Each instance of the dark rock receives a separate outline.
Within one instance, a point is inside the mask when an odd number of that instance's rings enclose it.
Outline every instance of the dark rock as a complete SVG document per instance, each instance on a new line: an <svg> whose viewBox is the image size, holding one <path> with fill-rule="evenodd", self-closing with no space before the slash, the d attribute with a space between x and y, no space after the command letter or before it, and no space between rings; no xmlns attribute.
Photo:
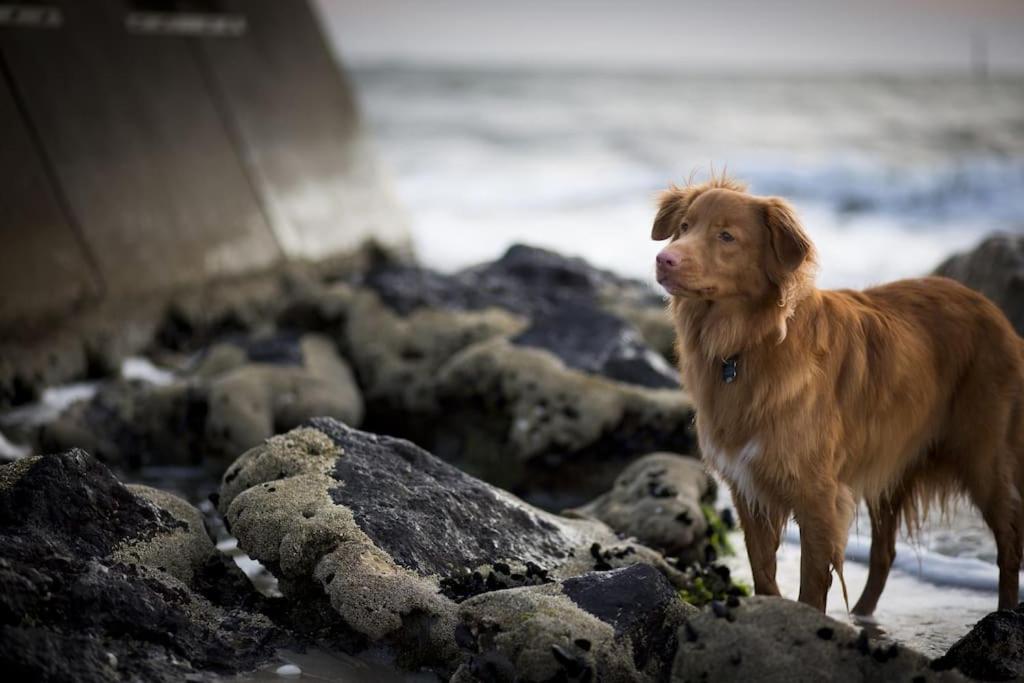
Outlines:
<svg viewBox="0 0 1024 683"><path fill-rule="evenodd" d="M449 308L463 310L476 310L491 307L501 308L528 316L551 311L566 303L596 302L602 286L623 283L622 279L608 272L594 268L581 259L566 257L543 249L515 244L499 260L450 275L442 275L420 267L386 264L366 274L365 284L376 291L389 306L404 315L421 308Z"/></svg>
<svg viewBox="0 0 1024 683"><path fill-rule="evenodd" d="M708 524L701 507L714 499L716 489L713 481L697 459L668 453L653 453L634 461L616 479L611 489L586 505L566 511L569 516L597 519L606 523L621 534L636 538L646 545L659 549L668 556L678 558L684 565L702 559L707 539Z"/></svg>
<svg viewBox="0 0 1024 683"><path fill-rule="evenodd" d="M676 645L676 630L692 609L679 601L671 585L655 569L640 565L597 574L587 574L552 585L524 588L481 595L463 604L460 613L462 627L472 635L473 651L452 680L456 681L502 680L507 681L577 680L665 680ZM500 678L486 678L486 664L500 661Z"/></svg>
<svg viewBox="0 0 1024 683"><path fill-rule="evenodd" d="M544 349L554 354L569 367L631 384L655 388L677 388L680 384L678 374L664 359L649 348L632 325L592 304L565 304L551 312L537 315L528 328L512 339L513 344Z"/></svg>
<svg viewBox="0 0 1024 683"><path fill-rule="evenodd" d="M83 446L107 464L131 471L148 466L194 466L204 464L219 473L225 461L274 434L294 427L314 416L329 415L357 425L363 417L363 402L350 369L329 340L319 335L278 335L220 344L209 349L193 373L166 385L120 380L102 385L94 398L71 405L61 416L40 428L35 442L42 453Z"/></svg>
<svg viewBox="0 0 1024 683"><path fill-rule="evenodd" d="M469 604L488 596L538 590L560 591L560 582L590 570L592 562L585 550L596 542L608 556L609 569L639 564L650 565L673 582L683 578L661 555L637 543L621 544L612 530L597 521L567 519L533 508L503 491L480 482L408 442L353 430L334 420L316 419L308 426L277 437L246 453L225 472L219 504L242 548L275 573L288 600L307 605L329 604L340 626L364 637L367 644L393 647L405 667L431 666L448 672L457 664L462 643L480 642L481 653L489 651L478 622L469 633L461 629L456 643L456 627ZM501 663L482 654L476 666L487 668ZM579 610L563 596L560 609ZM542 648L550 660L550 642L530 645Z"/></svg>
<svg viewBox="0 0 1024 683"><path fill-rule="evenodd" d="M340 484L330 490L331 500L351 511L356 522L375 544L401 565L421 574L447 576L465 567L472 567L501 558L544 564L562 561L575 540L568 530L533 512L514 499L495 496L493 487L467 475L407 441L373 436L347 428L335 421L314 419L310 424L330 438L347 456L338 458L331 474ZM410 534L409 528L431 528L431 536Z"/></svg>
<svg viewBox="0 0 1024 683"><path fill-rule="evenodd" d="M645 670L651 657L661 657L667 662L675 651L677 623L666 624L666 614L675 614L680 601L677 592L661 573L647 565L635 565L619 570L582 575L562 581L562 590L577 606L612 626L617 637L627 637L632 644L634 663L638 670Z"/></svg>
<svg viewBox="0 0 1024 683"><path fill-rule="evenodd" d="M183 382L165 386L157 386L138 381L118 380L101 386L92 399L72 404L55 420L40 426L36 439L37 451L53 452L75 447L83 447L106 464L128 470L133 470L152 465L168 465L191 466L200 464L203 451L203 431L208 412L208 404L203 390Z"/></svg>
<svg viewBox="0 0 1024 683"><path fill-rule="evenodd" d="M999 610L988 615L975 625L971 631L952 646L947 653L933 663L933 667L938 670L958 669L969 677L982 680L1013 680L1024 676L1024 603L1011 610Z"/></svg>
<svg viewBox="0 0 1024 683"><path fill-rule="evenodd" d="M461 271L453 275L443 275L420 267L390 263L371 270L363 281L393 310L404 316L421 309L476 310L500 308L528 318L541 319L575 307L600 307L619 318L627 320L638 329L644 342L666 358L671 358L674 330L666 313L663 297L649 285L624 278L592 266L580 259L525 245L514 245L498 260ZM641 364L637 370L627 367L615 369L627 378L633 376L647 377L650 381L664 381L649 375L649 369Z"/></svg>
<svg viewBox="0 0 1024 683"><path fill-rule="evenodd" d="M945 261L933 273L952 278L986 295L1002 309L1019 334L1024 335L1024 235L996 234L989 237L971 251L954 255Z"/></svg>
<svg viewBox="0 0 1024 683"><path fill-rule="evenodd" d="M114 479L106 468L81 450L24 460L0 467L0 669L15 680L104 681L122 679L176 681L200 671L225 674L249 669L272 658L276 632L268 620L244 610L219 605L200 594L197 574L216 563L216 552L205 533L199 513L178 498L150 490L131 491ZM170 506L155 505L153 498Z"/></svg>

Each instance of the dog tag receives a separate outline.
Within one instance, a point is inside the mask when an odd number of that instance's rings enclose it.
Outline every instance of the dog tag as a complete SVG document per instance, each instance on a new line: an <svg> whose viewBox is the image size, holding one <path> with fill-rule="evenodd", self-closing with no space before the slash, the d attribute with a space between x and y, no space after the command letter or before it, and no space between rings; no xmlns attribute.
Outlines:
<svg viewBox="0 0 1024 683"><path fill-rule="evenodd" d="M722 361L722 378L724 383L729 384L736 380L738 373L738 358L734 356Z"/></svg>

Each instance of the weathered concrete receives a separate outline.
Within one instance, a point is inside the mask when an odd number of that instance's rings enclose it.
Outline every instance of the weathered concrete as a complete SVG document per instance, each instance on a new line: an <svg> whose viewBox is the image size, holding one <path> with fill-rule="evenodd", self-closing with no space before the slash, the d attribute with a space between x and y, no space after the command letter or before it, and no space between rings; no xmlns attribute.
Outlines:
<svg viewBox="0 0 1024 683"><path fill-rule="evenodd" d="M304 2L280 2L276 0L227 0L223 9L244 15L248 22L248 32L235 40L202 39L201 47L249 163L249 173L267 208L268 217L284 253L292 258L318 258L324 255L353 249L369 236L389 244L404 239L404 225L372 155L360 125L351 87L337 68L311 8Z"/></svg>
<svg viewBox="0 0 1024 683"><path fill-rule="evenodd" d="M113 295L135 294L270 266L281 255L208 89L202 69L186 39L132 36L123 29L123 6L115 0L94 3L60 2L65 27L51 31L12 31L4 35L3 53L32 121L39 130L42 155L51 160L56 178ZM21 283L10 283L17 292Z"/></svg>
<svg viewBox="0 0 1024 683"><path fill-rule="evenodd" d="M4 135L0 147L0 200L0 282L4 283L5 294L0 297L0 320L19 320L62 303L72 305L99 294L99 280L60 205L43 163L36 153L30 131L20 113L8 83L0 80L0 129ZM16 293L7 289L7 283L19 283Z"/></svg>
<svg viewBox="0 0 1024 683"><path fill-rule="evenodd" d="M239 37L208 38L133 34L125 29L126 6L117 0L88 3L53 0L65 18L62 27L49 30L6 29L0 37L0 126L0 178L8 190L0 204L3 246L0 250L0 341L45 316L47 322L85 303L100 305L111 300L137 300L229 277L272 269L293 258L318 260L350 252L368 239L391 245L405 244L404 222L369 152L350 89L318 29L316 17L306 2L228 2L222 9L245 16L247 31Z"/></svg>

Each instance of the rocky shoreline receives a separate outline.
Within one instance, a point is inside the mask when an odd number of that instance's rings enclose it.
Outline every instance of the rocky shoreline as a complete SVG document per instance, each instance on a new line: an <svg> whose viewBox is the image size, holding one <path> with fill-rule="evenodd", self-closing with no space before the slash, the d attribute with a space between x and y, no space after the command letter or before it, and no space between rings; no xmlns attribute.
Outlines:
<svg viewBox="0 0 1024 683"><path fill-rule="evenodd" d="M280 651L310 648L383 658L395 667L457 681L894 680L958 680L965 675L995 680L1024 673L1019 614L996 612L936 661L785 600L750 598L719 563L727 524L714 509L715 485L697 461L692 408L671 367L671 330L662 301L645 286L549 252L518 245L493 262L448 276L383 256L340 274L292 279L286 295L209 310L174 302L144 346L147 357L166 372L162 382L117 377L115 350L92 396L39 423L0 421L7 437L43 454L0 465L0 665L20 678L45 680L210 679L272 665ZM993 286L1015 287L1024 280L1024 239L998 238L946 269L975 258L1002 265ZM242 552L276 578L278 594L264 595L212 541L213 525L224 523ZM128 484L156 467L197 472L190 502L157 488ZM28 400L46 384L7 364L0 379L7 405Z"/></svg>

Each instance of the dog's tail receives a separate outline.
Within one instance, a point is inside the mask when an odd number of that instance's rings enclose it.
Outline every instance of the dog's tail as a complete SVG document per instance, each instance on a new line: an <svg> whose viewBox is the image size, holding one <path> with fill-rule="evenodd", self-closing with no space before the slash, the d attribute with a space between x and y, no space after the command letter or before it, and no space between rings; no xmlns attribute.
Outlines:
<svg viewBox="0 0 1024 683"><path fill-rule="evenodd" d="M832 549L831 564L841 584L844 603L849 614L850 611L848 592L843 572L844 560L850 525L856 513L856 501L850 489L846 487L841 487L836 502L836 508L840 525L842 525L839 530Z"/></svg>
<svg viewBox="0 0 1024 683"><path fill-rule="evenodd" d="M839 580L841 586L844 603L849 614L850 610L847 587L843 572L844 550L842 547L834 550L832 561L832 565Z"/></svg>

